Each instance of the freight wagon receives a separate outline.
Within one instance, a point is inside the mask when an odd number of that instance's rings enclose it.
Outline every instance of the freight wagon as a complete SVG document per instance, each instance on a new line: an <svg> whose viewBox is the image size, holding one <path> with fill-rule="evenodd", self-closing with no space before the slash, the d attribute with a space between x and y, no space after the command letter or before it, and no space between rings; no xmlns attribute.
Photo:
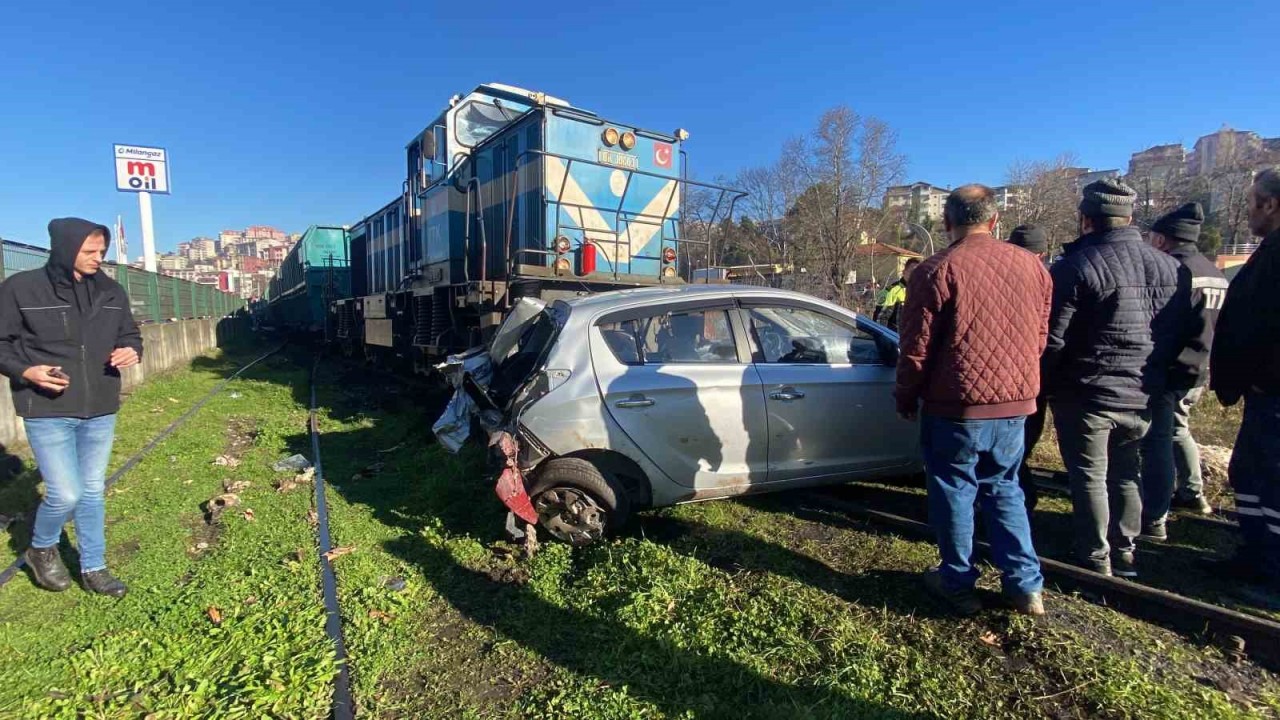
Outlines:
<svg viewBox="0 0 1280 720"><path fill-rule="evenodd" d="M268 285L268 290L262 310L264 323L292 333L332 334L332 329L325 328L325 320L328 316L327 308L333 301L350 296L351 292L348 233L346 228L330 226L311 226L290 251Z"/></svg>

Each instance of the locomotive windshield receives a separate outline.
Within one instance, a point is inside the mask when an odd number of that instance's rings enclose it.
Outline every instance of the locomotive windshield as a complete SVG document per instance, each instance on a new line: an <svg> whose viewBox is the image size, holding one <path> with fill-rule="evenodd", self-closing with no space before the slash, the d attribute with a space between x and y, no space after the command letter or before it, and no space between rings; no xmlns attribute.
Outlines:
<svg viewBox="0 0 1280 720"><path fill-rule="evenodd" d="M459 143L466 147L473 147L482 142L505 126L515 117L515 113L510 110L486 103L473 101L466 104L455 116L457 138Z"/></svg>

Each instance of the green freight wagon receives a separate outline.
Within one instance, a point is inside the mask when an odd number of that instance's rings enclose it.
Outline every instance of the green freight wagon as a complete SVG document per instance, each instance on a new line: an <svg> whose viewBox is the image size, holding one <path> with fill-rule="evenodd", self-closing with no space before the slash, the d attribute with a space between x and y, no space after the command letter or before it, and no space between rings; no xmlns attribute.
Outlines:
<svg viewBox="0 0 1280 720"><path fill-rule="evenodd" d="M284 331L296 333L318 334L324 332L329 302L350 295L349 236L346 228L333 226L311 226L283 260L280 268L270 281L266 301L266 323Z"/></svg>

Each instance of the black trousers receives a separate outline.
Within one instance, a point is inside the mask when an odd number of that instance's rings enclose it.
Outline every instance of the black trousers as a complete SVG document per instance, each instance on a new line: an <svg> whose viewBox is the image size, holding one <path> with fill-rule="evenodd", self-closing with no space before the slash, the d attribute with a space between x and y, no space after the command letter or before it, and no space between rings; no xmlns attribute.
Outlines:
<svg viewBox="0 0 1280 720"><path fill-rule="evenodd" d="M1019 483L1023 492L1028 513L1032 512L1038 503L1038 490L1030 471L1029 457L1034 447L1040 440L1044 430L1046 418L1047 404L1046 398L1041 397L1036 400L1036 411L1031 415L1027 417L1024 429L1024 456L1019 472Z"/></svg>

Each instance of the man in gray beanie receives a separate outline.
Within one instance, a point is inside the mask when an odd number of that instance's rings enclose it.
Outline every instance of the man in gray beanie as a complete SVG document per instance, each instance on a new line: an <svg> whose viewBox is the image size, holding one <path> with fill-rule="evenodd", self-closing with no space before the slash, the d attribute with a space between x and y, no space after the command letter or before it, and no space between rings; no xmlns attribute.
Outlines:
<svg viewBox="0 0 1280 720"><path fill-rule="evenodd" d="M1042 363L1043 391L1049 396L1061 452L1070 478L1077 560L1083 567L1105 574L1136 578L1135 541L1141 530L1140 443L1149 426L1150 396L1163 392L1175 353L1190 289L1189 277L1176 260L1148 245L1131 223L1136 191L1116 180L1106 179L1085 186L1079 208L1081 237L1073 243L1073 250L1051 267L1054 289L1047 344Z"/></svg>
<svg viewBox="0 0 1280 720"><path fill-rule="evenodd" d="M1201 254L1196 244L1205 217L1200 203L1188 203L1157 220L1150 231L1149 240L1153 246L1175 258L1191 275L1190 307L1183 321L1185 330L1164 392L1151 396L1151 426L1142 444L1143 468L1143 536L1157 542L1167 540L1166 519L1171 503L1206 514L1213 511L1203 494L1199 453L1189 427L1191 409L1203 393L1208 377L1208 367L1217 317L1225 299L1228 282L1212 261Z"/></svg>

